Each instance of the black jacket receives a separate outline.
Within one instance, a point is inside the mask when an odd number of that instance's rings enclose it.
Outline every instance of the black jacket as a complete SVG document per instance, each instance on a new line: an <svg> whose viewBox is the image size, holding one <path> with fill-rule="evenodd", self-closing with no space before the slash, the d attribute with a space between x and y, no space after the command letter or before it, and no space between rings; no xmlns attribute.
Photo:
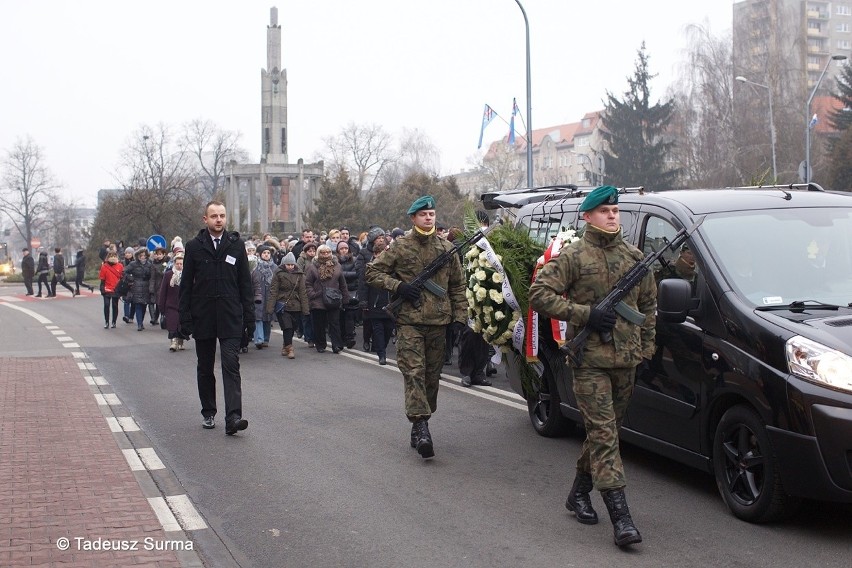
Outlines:
<svg viewBox="0 0 852 568"><path fill-rule="evenodd" d="M31 253L26 256L22 258L21 264L21 268L23 277L28 278L32 278L35 274L35 260Z"/></svg>
<svg viewBox="0 0 852 568"><path fill-rule="evenodd" d="M249 265L244 242L237 232L224 232L218 249L214 250L212 240L206 228L186 244L184 266L181 282L179 308L181 326L190 327L194 336L198 339L225 338L240 338L246 325L255 321L254 308L254 296Z"/></svg>

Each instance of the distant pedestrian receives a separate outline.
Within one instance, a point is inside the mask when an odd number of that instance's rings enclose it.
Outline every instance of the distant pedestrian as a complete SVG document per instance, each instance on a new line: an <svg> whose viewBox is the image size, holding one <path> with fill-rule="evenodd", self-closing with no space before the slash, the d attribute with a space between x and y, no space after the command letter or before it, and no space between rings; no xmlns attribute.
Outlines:
<svg viewBox="0 0 852 568"><path fill-rule="evenodd" d="M35 273L35 261L28 248L23 248L22 252L21 271L26 290L27 290L26 295L30 296L34 295L33 286L33 280Z"/></svg>
<svg viewBox="0 0 852 568"><path fill-rule="evenodd" d="M184 349L184 340L179 331L179 297L182 275L184 254L181 252L174 255L172 267L165 271L158 294L157 303L165 320L170 345L169 350L173 352Z"/></svg>
<svg viewBox="0 0 852 568"><path fill-rule="evenodd" d="M148 305L151 301L150 282L153 276L153 266L149 259L147 247L139 247L135 253L135 260L125 267L125 276L131 284L130 289L129 296L137 324L137 331L144 331L144 322Z"/></svg>
<svg viewBox="0 0 852 568"><path fill-rule="evenodd" d="M51 288L48 279L50 268L47 252L45 251L40 251L36 271L37 275L38 291L37 297L43 297L42 293L43 285L46 290L47 297L51 297Z"/></svg>
<svg viewBox="0 0 852 568"><path fill-rule="evenodd" d="M340 309L349 302L350 298L346 282L339 264L334 257L330 248L324 244L317 248L317 258L307 266L305 279L307 295L309 299L311 318L313 325L313 337L316 350L321 353L326 351L327 345L326 330L330 340L333 354L337 354L344 348L340 325ZM337 306L331 306L325 301L327 290L336 290L342 298Z"/></svg>
<svg viewBox="0 0 852 568"><path fill-rule="evenodd" d="M109 251L106 256L99 271L100 289L103 299L104 329L110 328L115 328L118 315L118 305L119 297L115 292L115 288L123 276L124 266L119 260L116 251Z"/></svg>
<svg viewBox="0 0 852 568"><path fill-rule="evenodd" d="M390 299L388 290L368 286L366 281L365 274L366 265L386 250L386 237L382 228L374 228L369 232L366 245L360 250L359 259L362 263L358 269L359 288L358 289L359 306L363 311L365 344L364 351L375 351L380 365L387 365L386 351L394 329L394 321L384 310ZM367 340L367 328L371 330Z"/></svg>
<svg viewBox="0 0 852 568"><path fill-rule="evenodd" d="M91 293L95 289L84 282L86 266L86 260L84 251L80 250L76 253L75 264L68 266L75 268L75 293L79 295L81 286L88 289Z"/></svg>
<svg viewBox="0 0 852 568"><path fill-rule="evenodd" d="M148 310L150 317L150 325L155 326L160 325L160 320L162 312L158 303L159 293L167 266L166 252L164 248L160 247L156 247L151 254L152 275L149 284L149 292L150 300L148 306Z"/></svg>
<svg viewBox="0 0 852 568"><path fill-rule="evenodd" d="M283 258L281 264L275 273L271 284L265 308L266 313L275 316L283 333L283 344L281 354L291 359L295 359L295 352L292 344L294 332L297 323L301 317L310 315L309 302L306 291L304 274L295 263L295 256L291 253L287 253Z"/></svg>
<svg viewBox="0 0 852 568"><path fill-rule="evenodd" d="M54 250L53 267L54 274L51 281L51 296L55 297L57 290L57 284L60 284L71 292L73 297L79 294L66 282L65 265L65 260L60 248L57 246Z"/></svg>
<svg viewBox="0 0 852 568"><path fill-rule="evenodd" d="M197 367L197 381L203 419L202 427L209 430L215 427L214 418L217 412L214 366L217 339L221 350L220 356L225 405L226 435L232 435L247 428L249 422L242 417L239 352L243 338L247 341L254 335L255 327L252 281L245 244L238 233L226 231L226 207L220 201L210 201L205 207L203 219L206 225L186 246L179 301L180 330L184 340L193 335L196 341Z"/></svg>

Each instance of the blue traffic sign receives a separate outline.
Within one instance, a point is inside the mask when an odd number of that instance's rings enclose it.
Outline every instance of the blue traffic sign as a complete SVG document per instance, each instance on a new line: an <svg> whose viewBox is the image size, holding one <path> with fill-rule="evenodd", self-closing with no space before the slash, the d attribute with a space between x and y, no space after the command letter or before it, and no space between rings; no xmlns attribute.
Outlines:
<svg viewBox="0 0 852 568"><path fill-rule="evenodd" d="M154 234L148 238L147 243L147 248L149 251L153 251L158 248L166 249L166 239L162 235Z"/></svg>

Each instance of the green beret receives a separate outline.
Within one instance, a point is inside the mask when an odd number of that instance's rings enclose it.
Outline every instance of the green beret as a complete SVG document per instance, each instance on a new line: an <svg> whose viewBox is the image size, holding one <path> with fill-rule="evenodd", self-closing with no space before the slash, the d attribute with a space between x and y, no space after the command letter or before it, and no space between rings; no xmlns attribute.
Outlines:
<svg viewBox="0 0 852 568"><path fill-rule="evenodd" d="M579 211L582 212L590 211L603 204L613 205L618 203L618 189L612 186L601 186L596 188L588 194L580 206Z"/></svg>
<svg viewBox="0 0 852 568"><path fill-rule="evenodd" d="M411 216L421 210L428 209L435 209L436 207L435 201L433 197L429 195L425 195L420 197L414 201L406 213Z"/></svg>

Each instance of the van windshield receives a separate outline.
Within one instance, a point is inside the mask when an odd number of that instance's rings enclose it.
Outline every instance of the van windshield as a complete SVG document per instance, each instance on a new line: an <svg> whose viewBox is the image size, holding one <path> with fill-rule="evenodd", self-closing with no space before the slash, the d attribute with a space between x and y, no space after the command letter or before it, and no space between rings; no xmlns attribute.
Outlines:
<svg viewBox="0 0 852 568"><path fill-rule="evenodd" d="M735 292L751 303L759 306L788 304L794 301L811 300L832 304L846 305L852 302L852 208L810 208L753 211L708 215L700 230L714 252L722 273Z"/></svg>

